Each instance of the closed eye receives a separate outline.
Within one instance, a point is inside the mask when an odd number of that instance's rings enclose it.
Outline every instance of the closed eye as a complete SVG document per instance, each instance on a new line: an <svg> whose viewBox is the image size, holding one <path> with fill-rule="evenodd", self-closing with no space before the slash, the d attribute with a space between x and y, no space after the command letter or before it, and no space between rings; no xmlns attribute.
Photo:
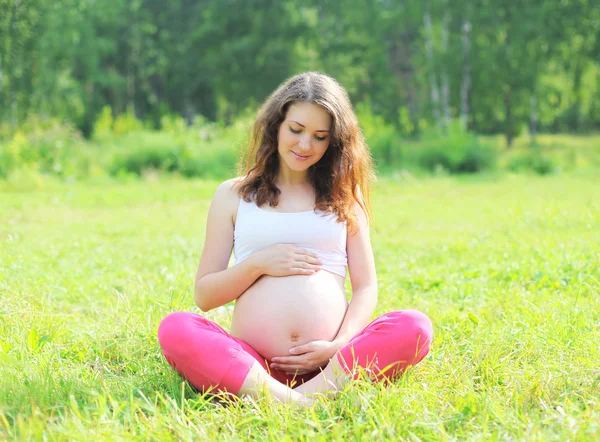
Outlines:
<svg viewBox="0 0 600 442"><path fill-rule="evenodd" d="M299 130L296 130L291 127L289 127L289 129L292 133L297 134L299 134L303 131ZM318 141L323 141L328 137L323 137L315 136L315 139Z"/></svg>

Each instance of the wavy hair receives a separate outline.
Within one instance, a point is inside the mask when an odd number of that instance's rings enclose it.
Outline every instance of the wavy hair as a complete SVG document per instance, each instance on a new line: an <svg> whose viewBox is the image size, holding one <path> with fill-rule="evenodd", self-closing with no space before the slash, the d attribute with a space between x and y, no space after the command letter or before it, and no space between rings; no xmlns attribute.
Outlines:
<svg viewBox="0 0 600 442"><path fill-rule="evenodd" d="M315 210L336 214L340 223L346 221L350 230L354 231L357 225L354 209L355 201L359 204L369 219L372 219L370 200L370 182L375 180L372 158L346 91L336 80L324 74L316 72L307 72L292 77L279 86L263 104L258 113L249 147L239 165L243 175L238 194L247 202L254 200L258 207L268 203L272 207L278 206L280 191L274 184L279 170L278 137L278 130L285 118L290 105L296 102L309 102L323 107L332 117L329 146L321 159L308 170L309 178L315 190L316 200Z"/></svg>

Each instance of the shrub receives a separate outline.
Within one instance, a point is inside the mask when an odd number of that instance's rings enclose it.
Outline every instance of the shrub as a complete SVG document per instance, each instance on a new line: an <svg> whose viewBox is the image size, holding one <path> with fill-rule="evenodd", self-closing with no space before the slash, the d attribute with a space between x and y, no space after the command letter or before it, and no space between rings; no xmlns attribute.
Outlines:
<svg viewBox="0 0 600 442"><path fill-rule="evenodd" d="M143 124L135 115L132 109L128 109L125 113L121 114L116 118L114 122L113 129L114 134L118 136L141 130L144 128Z"/></svg>
<svg viewBox="0 0 600 442"><path fill-rule="evenodd" d="M235 172L236 155L234 150L216 150L207 155L196 155L187 159L182 162L180 171L183 176L190 177L221 178L230 178Z"/></svg>
<svg viewBox="0 0 600 442"><path fill-rule="evenodd" d="M141 176L143 171L147 169L154 169L171 172L179 170L180 164L180 157L183 150L183 146L175 141L169 134L165 133L138 131L129 134L118 139L116 143L114 156L110 168L110 172L115 175L127 172Z"/></svg>
<svg viewBox="0 0 600 442"><path fill-rule="evenodd" d="M96 120L93 127L93 139L100 141L108 139L112 136L113 131L113 127L114 121L112 115L112 110L110 106L104 106L100 114Z"/></svg>
<svg viewBox="0 0 600 442"><path fill-rule="evenodd" d="M6 181L3 186L4 190L20 192L26 192L38 190L44 188L45 182L48 179L42 175L36 170L27 166L19 166L9 171L6 177Z"/></svg>
<svg viewBox="0 0 600 442"><path fill-rule="evenodd" d="M176 172L187 177L229 178L235 171L235 166L242 141L247 135L247 124L239 122L229 127L214 127L208 123L197 122L188 128L182 120L166 118L162 122L164 128L163 132L140 131L118 138L111 148L113 153L110 169L110 174L117 175L131 173L140 176L149 168L167 172Z"/></svg>
<svg viewBox="0 0 600 442"><path fill-rule="evenodd" d="M517 153L508 159L507 168L508 170L519 173L532 171L540 175L547 175L559 172L559 168L555 161L548 157L542 154L541 149L537 148L532 148L532 150Z"/></svg>
<svg viewBox="0 0 600 442"><path fill-rule="evenodd" d="M31 116L21 126L12 133L11 137L0 145L0 175L4 177L8 176L10 170L22 169L33 170L47 174L51 174L63 177L73 177L86 176L93 167L93 149L70 124L54 119Z"/></svg>
<svg viewBox="0 0 600 442"><path fill-rule="evenodd" d="M191 149L191 155L184 158L181 167L181 172L183 176L193 177L228 178L236 173L236 165L242 153L243 148L249 141L253 119L253 115L247 115L237 120L231 125L226 127L200 120L195 121L191 128L196 135L195 148Z"/></svg>
<svg viewBox="0 0 600 442"><path fill-rule="evenodd" d="M438 130L432 129L425 130L419 143L407 151L405 161L431 172L437 171L441 168L451 173L475 173L495 167L498 154L494 148L484 143L475 135L464 130L459 121L453 121L447 129L446 134L441 134Z"/></svg>
<svg viewBox="0 0 600 442"><path fill-rule="evenodd" d="M367 102L356 105L356 114L367 143L377 165L396 163L400 160L400 136L393 125L387 123L382 116L376 115L372 112L371 105Z"/></svg>

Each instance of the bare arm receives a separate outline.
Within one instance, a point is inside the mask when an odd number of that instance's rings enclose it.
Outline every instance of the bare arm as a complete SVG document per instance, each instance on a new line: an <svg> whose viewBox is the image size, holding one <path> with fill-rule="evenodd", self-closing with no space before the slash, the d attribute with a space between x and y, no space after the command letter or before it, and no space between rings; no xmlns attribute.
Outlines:
<svg viewBox="0 0 600 442"><path fill-rule="evenodd" d="M353 234L348 233L347 244L348 263L352 288L352 298L342 324L334 341L336 347L340 348L344 346L370 322L377 303L378 294L377 279L367 217L359 205L355 204L358 226L358 230Z"/></svg>
<svg viewBox="0 0 600 442"><path fill-rule="evenodd" d="M262 275L261 270L252 256L235 266L227 268L233 247L234 229L233 217L236 212L239 200L233 186L233 179L221 184L215 193L208 213L205 242L195 280L194 298L195 302L203 311L207 311L227 303L236 299Z"/></svg>
<svg viewBox="0 0 600 442"><path fill-rule="evenodd" d="M322 263L317 255L292 244L276 244L256 252L243 261L230 268L227 268L233 247L234 235L234 215L237 211L239 200L233 179L220 185L215 194L209 210L204 247L196 275L194 297L195 302L203 311L207 311L237 299L262 275L278 276L299 275L309 275L321 268Z"/></svg>

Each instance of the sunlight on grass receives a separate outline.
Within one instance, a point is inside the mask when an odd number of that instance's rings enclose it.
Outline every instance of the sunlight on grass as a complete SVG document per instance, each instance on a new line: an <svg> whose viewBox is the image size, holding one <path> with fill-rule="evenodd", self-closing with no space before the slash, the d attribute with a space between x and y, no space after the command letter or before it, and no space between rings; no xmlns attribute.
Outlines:
<svg viewBox="0 0 600 442"><path fill-rule="evenodd" d="M194 311L192 285L204 238L205 217L217 182L170 181L57 185L38 192L0 193L0 439L95 439L188 440L261 438L275 440L349 439L368 440L395 438L430 440L476 439L591 440L600 438L600 202L599 178L593 174L579 176L401 179L383 178L374 189L373 243L380 284L378 315L393 309L415 308L428 313L436 331L430 356L416 369L389 386L360 383L347 388L336 400L317 404L314 409L297 411L264 398L253 405L238 403L225 407L193 392L164 362L155 333L162 317L174 310ZM205 315L227 328L231 311L223 307Z"/></svg>

